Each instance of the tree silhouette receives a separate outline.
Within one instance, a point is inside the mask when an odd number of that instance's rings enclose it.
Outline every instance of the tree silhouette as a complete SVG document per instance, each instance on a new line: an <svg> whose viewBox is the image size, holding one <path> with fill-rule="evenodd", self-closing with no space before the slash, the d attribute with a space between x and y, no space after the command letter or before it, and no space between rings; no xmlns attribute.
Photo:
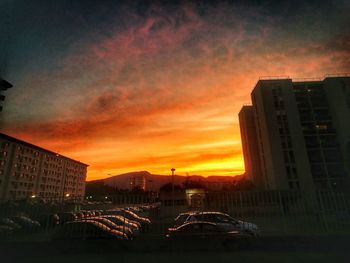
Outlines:
<svg viewBox="0 0 350 263"><path fill-rule="evenodd" d="M164 184L164 185L160 187L160 191L163 192L171 192L172 190L172 183L168 183ZM174 185L174 191L178 191L183 189L182 188L180 185Z"/></svg>
<svg viewBox="0 0 350 263"><path fill-rule="evenodd" d="M243 191L254 190L255 188L255 186L253 182L247 179L242 179L238 181L237 182L235 186L235 190L238 191Z"/></svg>
<svg viewBox="0 0 350 263"><path fill-rule="evenodd" d="M198 181L195 181L187 180L183 182L183 187L184 189L195 188L203 188L201 189L205 188L205 186L202 182Z"/></svg>

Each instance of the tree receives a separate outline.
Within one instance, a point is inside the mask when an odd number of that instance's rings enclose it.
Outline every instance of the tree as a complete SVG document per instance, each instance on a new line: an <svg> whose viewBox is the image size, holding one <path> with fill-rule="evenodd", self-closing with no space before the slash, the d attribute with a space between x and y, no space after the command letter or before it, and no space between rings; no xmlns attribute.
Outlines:
<svg viewBox="0 0 350 263"><path fill-rule="evenodd" d="M164 184L164 185L160 187L160 191L163 192L171 192L172 190L172 183L168 183ZM178 191L182 190L182 187L179 185L174 185L174 191Z"/></svg>
<svg viewBox="0 0 350 263"><path fill-rule="evenodd" d="M184 189L197 188L201 188L201 189L205 188L204 184L202 182L198 181L195 181L187 180L183 182L183 187Z"/></svg>
<svg viewBox="0 0 350 263"><path fill-rule="evenodd" d="M253 182L247 179L242 179L238 181L237 182L235 186L235 190L237 191L241 191L254 190L255 188L255 186Z"/></svg>
<svg viewBox="0 0 350 263"><path fill-rule="evenodd" d="M105 185L103 181L96 181L92 182L88 182L86 185L86 189L85 194L87 196L105 196L103 195L114 193L116 189L113 187L106 185Z"/></svg>

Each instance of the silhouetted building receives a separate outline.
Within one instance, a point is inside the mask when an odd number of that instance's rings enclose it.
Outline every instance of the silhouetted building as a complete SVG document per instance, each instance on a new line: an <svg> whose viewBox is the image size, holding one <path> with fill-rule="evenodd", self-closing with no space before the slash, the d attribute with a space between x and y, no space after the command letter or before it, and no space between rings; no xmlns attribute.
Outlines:
<svg viewBox="0 0 350 263"><path fill-rule="evenodd" d="M259 146L257 138L254 117L254 110L253 106L244 105L239 113L239 119L241 136L245 167L245 176L255 184L257 188L263 188L263 183L261 169L259 154Z"/></svg>
<svg viewBox="0 0 350 263"><path fill-rule="evenodd" d="M251 166L258 148L260 166L256 174L250 175L256 184L256 177L260 177L262 182L262 189L301 189L310 192L323 189L348 190L350 173L350 77L328 77L322 80L304 81L293 81L289 79L269 79L259 80L251 94L254 119L254 125L247 126L247 117L243 117L243 112L251 110L243 108L241 112L240 124L243 131L242 142L248 174L253 172ZM245 129L251 129L255 124L255 133Z"/></svg>
<svg viewBox="0 0 350 263"><path fill-rule="evenodd" d="M144 191L146 191L146 179L145 175L135 175L137 176L133 176L130 181L130 190L138 189Z"/></svg>
<svg viewBox="0 0 350 263"><path fill-rule="evenodd" d="M60 200L77 198L82 200L85 193L85 182L87 169L87 165L56 153L9 136L4 134L0 133L0 201L23 199L31 197L36 199L36 197L49 200Z"/></svg>
<svg viewBox="0 0 350 263"><path fill-rule="evenodd" d="M1 102L5 100L5 95L1 94L8 89L13 87L13 85L0 77L0 100ZM2 111L3 107L4 106L0 105L0 111Z"/></svg>

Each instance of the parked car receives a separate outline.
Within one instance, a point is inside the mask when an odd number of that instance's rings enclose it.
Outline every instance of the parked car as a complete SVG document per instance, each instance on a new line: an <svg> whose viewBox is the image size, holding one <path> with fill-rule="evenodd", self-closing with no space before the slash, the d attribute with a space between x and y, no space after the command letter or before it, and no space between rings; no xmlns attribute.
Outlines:
<svg viewBox="0 0 350 263"><path fill-rule="evenodd" d="M106 218L100 217L92 217L88 219L85 220L90 220L98 222L103 224L109 227L109 228L117 230L125 234L131 239L137 235L128 227L124 225L125 226L115 224L115 223L110 220Z"/></svg>
<svg viewBox="0 0 350 263"><path fill-rule="evenodd" d="M216 223L228 231L234 231L236 230L241 232L250 234L254 236L260 236L260 231L257 225L252 223L239 220L233 218L227 214L219 212L190 212L188 213L183 213L178 216L175 220L175 226L178 226L184 223L188 222L203 221Z"/></svg>
<svg viewBox="0 0 350 263"><path fill-rule="evenodd" d="M9 218L2 218L0 221L0 225L5 226L7 226L11 228L13 230L10 230L16 232L21 230L22 229L21 225L16 223L12 220ZM5 229L4 231L6 231Z"/></svg>
<svg viewBox="0 0 350 263"><path fill-rule="evenodd" d="M175 228L169 228L166 237L167 247L173 247L182 248L191 250L207 248L208 249L212 249L225 248L230 249L242 247L247 247L251 244L252 237L251 235L245 234L238 231L228 231L220 225L210 222L197 221L195 222L189 222Z"/></svg>
<svg viewBox="0 0 350 263"><path fill-rule="evenodd" d="M84 210L79 211L83 214L83 218L88 218L95 215L92 214L92 212Z"/></svg>
<svg viewBox="0 0 350 263"><path fill-rule="evenodd" d="M39 222L42 227L54 227L60 224L60 219L58 215L56 214L40 214L42 215L38 215L35 219Z"/></svg>
<svg viewBox="0 0 350 263"><path fill-rule="evenodd" d="M76 212L74 213L76 217L76 220L80 220L84 219L84 214L81 212Z"/></svg>
<svg viewBox="0 0 350 263"><path fill-rule="evenodd" d="M102 214L102 212L97 210L95 212L94 210L94 215L97 216L101 216Z"/></svg>
<svg viewBox="0 0 350 263"><path fill-rule="evenodd" d="M149 224L151 223L150 219L143 217L142 217L131 211L126 209L125 209L121 211L121 214L132 220L137 221L142 224Z"/></svg>
<svg viewBox="0 0 350 263"><path fill-rule="evenodd" d="M119 210L112 210L114 211L109 211L109 213L105 212L103 216L102 217L113 215L113 216L117 216L121 219L123 219L123 221L127 221L132 223L138 226L138 228L141 228L141 223L140 223L137 221L133 219L129 219L131 218L126 214ZM127 216L124 216L125 215Z"/></svg>
<svg viewBox="0 0 350 263"><path fill-rule="evenodd" d="M191 213L187 212L185 213L181 213L173 220L175 221L174 224L174 228L178 227L184 224Z"/></svg>
<svg viewBox="0 0 350 263"><path fill-rule="evenodd" d="M25 216L14 216L9 218L17 224L21 226L21 230L26 231L33 232L39 230L41 225L40 224L38 221L34 220L31 219Z"/></svg>
<svg viewBox="0 0 350 263"><path fill-rule="evenodd" d="M149 225L150 225L151 221L147 218L141 217L139 216L135 213L129 210L125 209L124 209L120 211L119 212L118 214L123 216L124 217L128 218L128 219L139 223L140 224L140 228L142 232L145 232Z"/></svg>
<svg viewBox="0 0 350 263"><path fill-rule="evenodd" d="M101 217L104 218L105 218L120 226L126 226L132 229L134 235L138 235L140 231L140 227L141 227L139 223L131 221L126 218L122 216L116 215L105 215Z"/></svg>
<svg viewBox="0 0 350 263"><path fill-rule="evenodd" d="M13 234L14 230L13 228L7 225L0 225L0 237L12 236L11 235Z"/></svg>
<svg viewBox="0 0 350 263"><path fill-rule="evenodd" d="M137 214L138 216L146 218L149 216L149 208L146 206L143 206L139 207L131 207L127 209Z"/></svg>
<svg viewBox="0 0 350 263"><path fill-rule="evenodd" d="M63 224L67 222L71 222L77 220L77 216L74 213L70 212L62 212L64 213L59 213L58 215L60 219L60 224Z"/></svg>
<svg viewBox="0 0 350 263"><path fill-rule="evenodd" d="M59 228L58 227L51 238L55 240L70 239L119 239L119 240L123 239L127 239L127 236L123 233L119 231L112 229L101 223L91 220L80 220L82 221L77 221L65 223L64 225Z"/></svg>

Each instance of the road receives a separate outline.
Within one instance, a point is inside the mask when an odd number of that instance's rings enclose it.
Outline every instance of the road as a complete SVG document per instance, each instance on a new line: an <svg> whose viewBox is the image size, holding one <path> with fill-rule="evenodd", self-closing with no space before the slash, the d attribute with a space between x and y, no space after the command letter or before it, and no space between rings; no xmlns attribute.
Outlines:
<svg viewBox="0 0 350 263"><path fill-rule="evenodd" d="M112 241L80 241L59 243L53 242L14 242L0 243L1 263L19 263L60 262L68 263L72 262L76 263L81 262L87 263L92 262L125 262L129 263L136 262L140 263L151 262L166 262L164 263L181 262L211 262L215 263L222 262L243 262L245 263L256 262L262 263L267 262L334 262L350 262L350 252L347 245L350 244L350 237L346 236L320 236L318 237L274 237L262 238L260 243L252 249L246 250L227 251L221 250L220 251L210 250L210 246L199 251L160 251L156 240L149 239L141 240L126 248L121 249L119 245Z"/></svg>

